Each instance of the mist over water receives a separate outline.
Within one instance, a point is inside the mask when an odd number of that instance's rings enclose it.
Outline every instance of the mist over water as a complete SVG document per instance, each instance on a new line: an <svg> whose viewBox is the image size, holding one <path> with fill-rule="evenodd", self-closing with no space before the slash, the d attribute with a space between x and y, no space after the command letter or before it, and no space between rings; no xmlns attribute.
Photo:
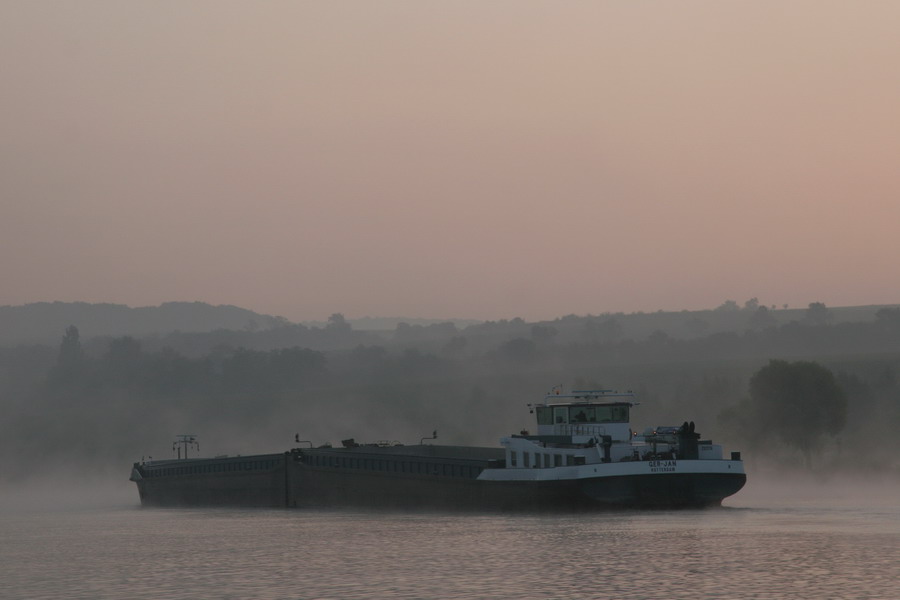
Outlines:
<svg viewBox="0 0 900 600"><path fill-rule="evenodd" d="M891 599L900 575L900 491L896 485L850 480L791 483L783 479L752 478L746 487L720 509L679 511L624 511L558 515L450 514L435 512L374 512L330 510L140 509L133 484L121 481L81 488L44 486L21 490L15 503L4 491L0 517L0 577L4 598L261 598L335 599L358 598L694 598Z"/></svg>

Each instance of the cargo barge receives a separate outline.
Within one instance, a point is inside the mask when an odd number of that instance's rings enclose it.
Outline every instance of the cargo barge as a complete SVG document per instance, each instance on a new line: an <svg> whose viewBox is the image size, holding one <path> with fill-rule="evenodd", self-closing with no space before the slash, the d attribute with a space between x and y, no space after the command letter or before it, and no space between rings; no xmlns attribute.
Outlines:
<svg viewBox="0 0 900 600"><path fill-rule="evenodd" d="M557 510L607 508L671 508L716 506L741 489L747 480L739 452L724 458L722 446L700 438L691 421L678 426L649 428L639 435L629 425L634 394L605 390L576 390L566 393L556 387L539 404L529 405L537 420L536 434L525 431L500 439L500 447L448 446L424 442L407 446L394 443L361 444L345 439L340 446L294 447L280 454L188 459L185 438L185 458L134 463L130 479L137 484L142 506L356 507L489 510Z"/></svg>

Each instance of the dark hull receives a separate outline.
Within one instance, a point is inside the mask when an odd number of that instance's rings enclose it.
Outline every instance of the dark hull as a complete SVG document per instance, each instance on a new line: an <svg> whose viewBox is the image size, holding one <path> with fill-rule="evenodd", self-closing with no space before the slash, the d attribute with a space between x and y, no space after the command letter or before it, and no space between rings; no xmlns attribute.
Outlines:
<svg viewBox="0 0 900 600"><path fill-rule="evenodd" d="M134 465L131 478L136 483L143 506L219 506L282 507L286 506L286 467L290 464L289 453L240 457L160 461Z"/></svg>
<svg viewBox="0 0 900 600"><path fill-rule="evenodd" d="M576 482L498 482L469 479L452 479L438 476L358 474L341 473L302 467L296 471L291 493L292 507L317 507L350 506L361 508L403 509L478 510L531 510L585 508L592 504L579 492Z"/></svg>
<svg viewBox="0 0 900 600"><path fill-rule="evenodd" d="M665 473L667 474L636 475L590 479L583 481L582 491L594 501L600 504L617 507L676 508L719 506L723 499L736 493L743 487L746 481L746 475L742 473Z"/></svg>
<svg viewBox="0 0 900 600"><path fill-rule="evenodd" d="M259 474L205 474L165 479L138 481L137 485L142 505L163 507L196 506L271 507L286 507L286 501L283 469L277 469L272 472Z"/></svg>
<svg viewBox="0 0 900 600"><path fill-rule="evenodd" d="M315 452L268 455L266 461L254 461L255 456L242 458L243 464L260 466L219 471L202 461L193 461L181 473L162 475L140 465L135 466L137 485L143 505L154 506L337 507L461 510L575 510L605 508L670 508L716 506L743 487L746 477L741 473L691 473L635 475L568 480L526 481L487 481L477 476L495 460L495 449L488 449L479 457L476 449L447 449L447 456L437 456L438 450L430 446L430 456L415 456L413 448L408 447L401 454L368 450L323 452L314 460Z"/></svg>

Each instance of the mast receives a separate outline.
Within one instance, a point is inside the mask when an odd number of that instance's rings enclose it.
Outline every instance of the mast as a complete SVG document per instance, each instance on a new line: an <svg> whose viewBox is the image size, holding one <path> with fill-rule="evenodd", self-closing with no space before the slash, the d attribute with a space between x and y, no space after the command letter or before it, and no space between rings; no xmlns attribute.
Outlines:
<svg viewBox="0 0 900 600"><path fill-rule="evenodd" d="M199 452L199 443L195 434L178 434L175 441L173 444L173 451L177 451L179 460L182 458L182 446L184 450L183 458L188 459L188 448L192 447Z"/></svg>

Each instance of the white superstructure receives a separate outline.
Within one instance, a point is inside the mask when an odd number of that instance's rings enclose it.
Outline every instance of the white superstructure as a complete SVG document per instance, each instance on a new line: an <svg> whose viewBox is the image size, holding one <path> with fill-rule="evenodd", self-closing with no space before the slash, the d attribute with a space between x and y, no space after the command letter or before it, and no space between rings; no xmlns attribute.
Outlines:
<svg viewBox="0 0 900 600"><path fill-rule="evenodd" d="M631 428L630 411L636 404L633 393L608 390L573 390L566 393L560 388L555 388L544 397L543 403L530 406L537 419L537 434L525 432L500 439L505 451L505 469L486 469L479 478L500 481L549 481L676 474L744 474L743 464L738 453L733 453L731 460L724 460L722 446L699 438L692 422L677 426L650 428L639 435Z"/></svg>

